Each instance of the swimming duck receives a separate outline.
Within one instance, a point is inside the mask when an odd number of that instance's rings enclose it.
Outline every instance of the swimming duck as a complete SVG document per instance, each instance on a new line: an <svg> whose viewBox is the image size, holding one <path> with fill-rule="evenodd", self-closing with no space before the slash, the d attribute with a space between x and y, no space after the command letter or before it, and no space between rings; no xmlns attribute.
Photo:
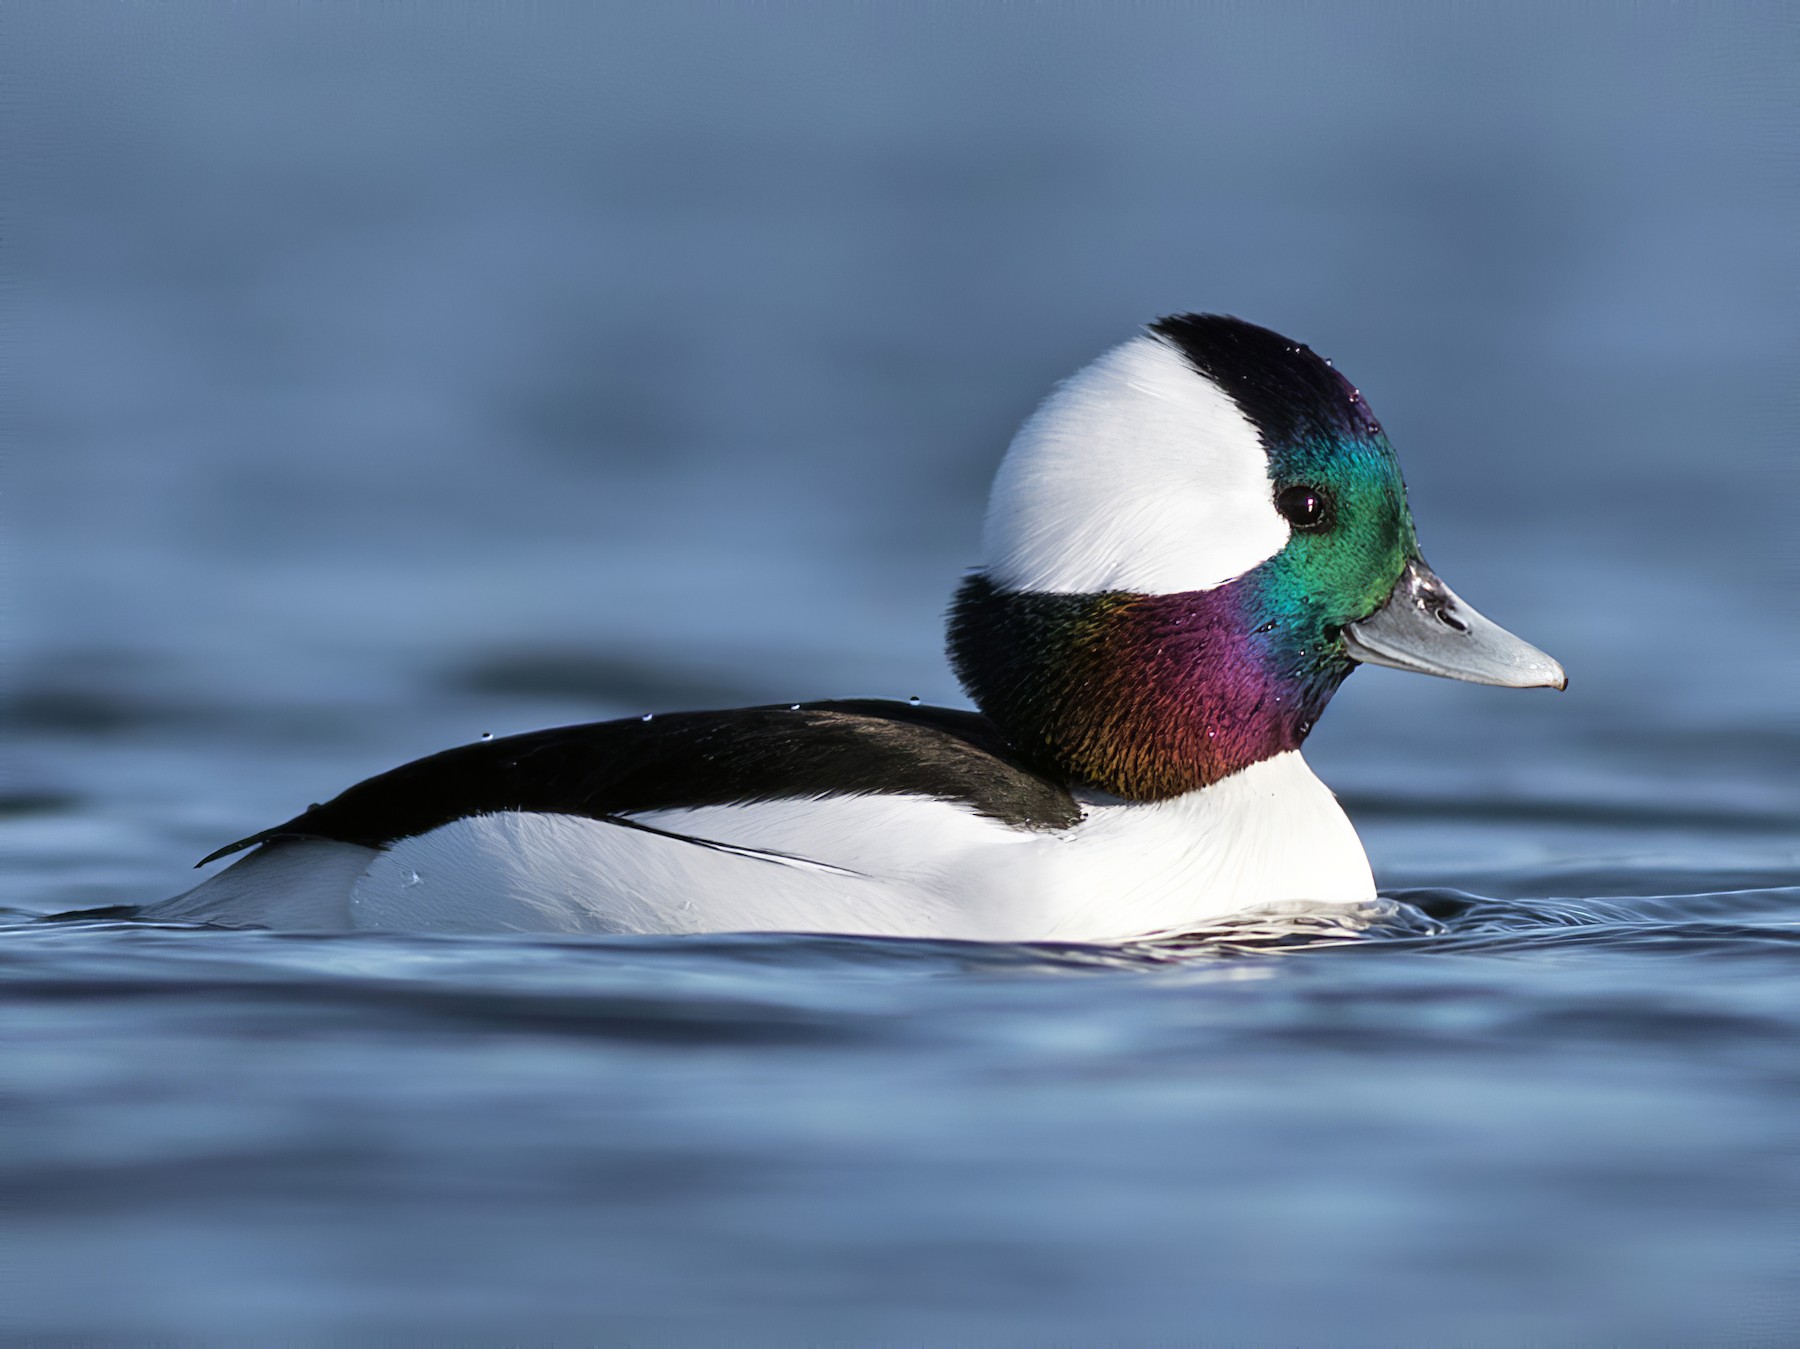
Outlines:
<svg viewBox="0 0 1800 1349"><path fill-rule="evenodd" d="M1308 347L1233 317L1188 314L1162 318L1060 384L1017 433L998 471L984 527L985 565L964 580L948 612L949 659L978 712L867 699L628 718L470 743L384 772L204 860L249 854L189 892L145 909L142 917L289 928L636 933L785 930L975 939L1112 941L1189 928L1251 907L1292 902L1356 903L1376 897L1369 862L1349 820L1300 749L1338 686L1359 662L1508 687L1566 686L1559 664L1469 608L1422 560L1394 450L1358 390Z"/></svg>

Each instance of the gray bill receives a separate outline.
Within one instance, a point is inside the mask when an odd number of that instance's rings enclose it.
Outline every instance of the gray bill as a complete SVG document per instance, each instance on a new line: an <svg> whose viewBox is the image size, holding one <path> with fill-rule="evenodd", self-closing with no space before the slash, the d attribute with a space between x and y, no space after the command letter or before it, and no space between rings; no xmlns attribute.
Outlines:
<svg viewBox="0 0 1800 1349"><path fill-rule="evenodd" d="M1567 678L1559 662L1489 620L1458 597L1427 565L1415 559L1408 564L1387 600L1375 612L1343 629L1350 656L1357 661L1479 683L1511 687L1567 688Z"/></svg>

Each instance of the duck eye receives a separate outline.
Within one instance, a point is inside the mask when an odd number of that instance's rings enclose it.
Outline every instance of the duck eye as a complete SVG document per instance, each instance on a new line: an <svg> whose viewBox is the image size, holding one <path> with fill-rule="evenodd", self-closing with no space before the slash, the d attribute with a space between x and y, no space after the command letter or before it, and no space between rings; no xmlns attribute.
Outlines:
<svg viewBox="0 0 1800 1349"><path fill-rule="evenodd" d="M1303 485L1296 485L1283 489L1277 496L1275 502L1277 509L1295 528L1303 530L1316 530L1324 528L1330 521L1331 505L1328 497L1318 489Z"/></svg>

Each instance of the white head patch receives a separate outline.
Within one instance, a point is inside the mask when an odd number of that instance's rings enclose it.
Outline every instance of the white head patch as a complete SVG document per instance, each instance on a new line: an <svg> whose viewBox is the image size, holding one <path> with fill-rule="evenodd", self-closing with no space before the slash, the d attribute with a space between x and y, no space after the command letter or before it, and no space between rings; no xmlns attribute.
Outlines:
<svg viewBox="0 0 1800 1349"><path fill-rule="evenodd" d="M1285 547L1291 530L1273 505L1268 461L1256 430L1227 394L1191 366L1181 352L1155 337L1143 334L1113 349L1060 384L1025 423L1012 442L994 482L983 534L988 576L1004 589L1069 593L1112 591L1167 593L1210 589L1241 575Z"/></svg>

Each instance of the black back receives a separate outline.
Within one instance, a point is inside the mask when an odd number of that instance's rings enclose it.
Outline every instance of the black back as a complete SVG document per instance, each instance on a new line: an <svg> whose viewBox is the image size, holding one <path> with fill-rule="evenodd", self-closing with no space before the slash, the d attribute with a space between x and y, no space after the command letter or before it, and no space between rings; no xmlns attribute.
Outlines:
<svg viewBox="0 0 1800 1349"><path fill-rule="evenodd" d="M260 843L286 838L322 838L379 848L466 817L510 811L575 815L607 820L651 810L852 795L919 795L959 803L982 815L1022 830L1054 830L1073 826L1082 816L1066 785L1023 766L993 724L978 713L873 700L848 700L654 716L556 728L460 746L403 765L368 779L282 824L217 850L202 865Z"/></svg>

